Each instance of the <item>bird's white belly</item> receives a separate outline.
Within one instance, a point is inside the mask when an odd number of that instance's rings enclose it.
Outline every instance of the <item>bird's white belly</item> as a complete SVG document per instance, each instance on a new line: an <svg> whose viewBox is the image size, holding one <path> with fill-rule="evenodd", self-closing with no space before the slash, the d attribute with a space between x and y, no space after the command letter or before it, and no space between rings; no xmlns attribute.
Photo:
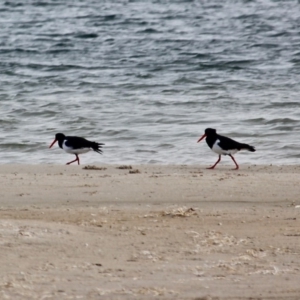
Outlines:
<svg viewBox="0 0 300 300"><path fill-rule="evenodd" d="M91 148L84 148L74 149L65 145L65 143L63 143L63 150L68 153L73 154L81 154L86 153L92 150Z"/></svg>
<svg viewBox="0 0 300 300"><path fill-rule="evenodd" d="M232 155L239 151L236 149L225 150L220 147L219 144L220 141L218 140L217 139L212 148L212 151L220 155L227 155L231 154Z"/></svg>

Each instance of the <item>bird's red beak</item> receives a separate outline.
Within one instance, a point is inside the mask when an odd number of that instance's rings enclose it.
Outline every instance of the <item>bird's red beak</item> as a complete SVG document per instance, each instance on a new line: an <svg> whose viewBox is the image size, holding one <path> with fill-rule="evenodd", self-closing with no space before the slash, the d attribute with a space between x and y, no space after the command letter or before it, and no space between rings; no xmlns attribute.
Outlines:
<svg viewBox="0 0 300 300"><path fill-rule="evenodd" d="M54 140L50 146L48 147L51 148L57 141L57 139L54 139Z"/></svg>
<svg viewBox="0 0 300 300"><path fill-rule="evenodd" d="M199 139L197 142L198 143L206 137L206 134L205 134L200 138Z"/></svg>

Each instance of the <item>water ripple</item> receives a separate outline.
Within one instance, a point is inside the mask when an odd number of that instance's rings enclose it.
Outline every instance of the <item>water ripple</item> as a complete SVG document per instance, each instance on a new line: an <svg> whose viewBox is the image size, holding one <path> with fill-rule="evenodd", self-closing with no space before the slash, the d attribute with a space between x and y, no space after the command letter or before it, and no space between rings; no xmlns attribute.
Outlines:
<svg viewBox="0 0 300 300"><path fill-rule="evenodd" d="M0 33L0 70L2 75L0 87L1 163L60 163L59 149L47 149L56 132L82 136L105 143L104 155L100 157L88 153L82 161L86 163L187 163L191 164L208 163L213 155L205 143L195 143L206 127L215 127L220 133L257 146L258 152L240 154L239 162L298 164L299 158L297 133L300 129L300 85L299 51L300 39L298 30L300 17L298 3L290 0L284 2L276 1L219 1L215 0L193 1L111 1L77 0L69 2L48 0L30 1L7 1L0 4L0 16L3 29Z"/></svg>

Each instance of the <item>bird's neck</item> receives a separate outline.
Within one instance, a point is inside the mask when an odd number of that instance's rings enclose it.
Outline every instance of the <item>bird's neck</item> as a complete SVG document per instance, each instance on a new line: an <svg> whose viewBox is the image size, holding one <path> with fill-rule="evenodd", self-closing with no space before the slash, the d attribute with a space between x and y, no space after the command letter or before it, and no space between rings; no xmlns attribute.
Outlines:
<svg viewBox="0 0 300 300"><path fill-rule="evenodd" d="M212 148L214 144L218 138L218 136L216 135L211 135L206 137L206 142L209 147Z"/></svg>
<svg viewBox="0 0 300 300"><path fill-rule="evenodd" d="M62 140L58 140L58 143L59 147L63 149L63 145L64 139L60 139Z"/></svg>

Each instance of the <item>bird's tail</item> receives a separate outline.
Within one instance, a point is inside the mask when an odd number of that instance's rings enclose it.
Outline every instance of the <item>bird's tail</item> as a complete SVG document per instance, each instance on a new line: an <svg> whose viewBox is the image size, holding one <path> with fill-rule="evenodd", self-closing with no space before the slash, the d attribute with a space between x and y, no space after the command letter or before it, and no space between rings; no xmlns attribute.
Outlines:
<svg viewBox="0 0 300 300"><path fill-rule="evenodd" d="M240 144L241 151L242 150L247 150L253 152L257 151L256 150L253 146L246 144Z"/></svg>
<svg viewBox="0 0 300 300"><path fill-rule="evenodd" d="M106 145L103 143L91 142L91 148L96 152L100 154L102 154L102 149L101 149L103 145Z"/></svg>

